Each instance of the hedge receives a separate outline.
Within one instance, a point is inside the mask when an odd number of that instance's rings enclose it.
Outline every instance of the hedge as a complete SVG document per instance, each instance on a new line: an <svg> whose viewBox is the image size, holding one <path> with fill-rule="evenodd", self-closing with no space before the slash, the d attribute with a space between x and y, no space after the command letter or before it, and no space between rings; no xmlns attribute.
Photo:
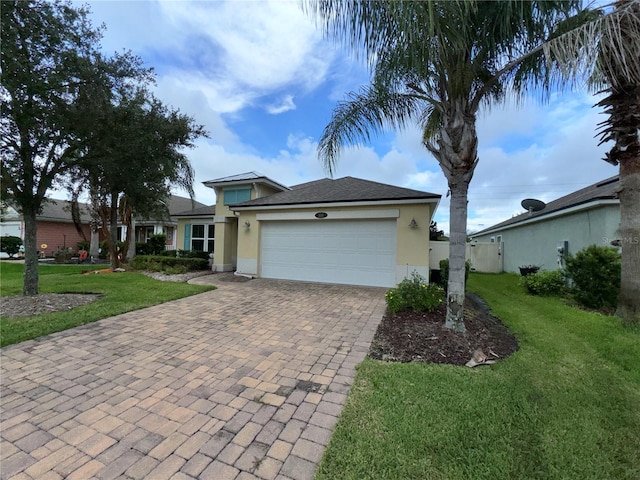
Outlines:
<svg viewBox="0 0 640 480"><path fill-rule="evenodd" d="M189 271L193 271L206 270L208 267L208 260L197 258L181 258L156 255L138 255L131 260L131 265L134 269L139 270L162 271L171 268L182 267Z"/></svg>

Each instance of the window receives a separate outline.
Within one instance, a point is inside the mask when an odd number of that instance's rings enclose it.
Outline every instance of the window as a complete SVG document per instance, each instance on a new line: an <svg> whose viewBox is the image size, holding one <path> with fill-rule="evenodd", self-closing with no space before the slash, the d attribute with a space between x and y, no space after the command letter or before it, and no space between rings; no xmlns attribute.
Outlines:
<svg viewBox="0 0 640 480"><path fill-rule="evenodd" d="M210 252L210 253L214 251L215 226L211 224L209 226L208 224L207 251Z"/></svg>
<svg viewBox="0 0 640 480"><path fill-rule="evenodd" d="M234 189L224 190L223 194L224 196L224 205L228 205L242 202L247 201L251 199L251 188L243 188L241 189Z"/></svg>
<svg viewBox="0 0 640 480"><path fill-rule="evenodd" d="M191 238L190 249L196 251L206 251L210 253L214 252L215 226L212 224L193 224L191 227Z"/></svg>

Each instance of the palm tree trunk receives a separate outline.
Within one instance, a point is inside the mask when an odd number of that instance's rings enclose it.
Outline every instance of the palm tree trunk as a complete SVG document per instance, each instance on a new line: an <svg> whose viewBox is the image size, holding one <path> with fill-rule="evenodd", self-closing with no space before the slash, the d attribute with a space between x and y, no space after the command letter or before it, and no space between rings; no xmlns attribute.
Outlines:
<svg viewBox="0 0 640 480"><path fill-rule="evenodd" d="M622 243L621 274L621 284L616 313L626 326L640 326L640 158L637 154L640 149L636 144L636 153L635 158L621 159L620 166L620 181L621 189L619 194L621 219L620 226L620 231Z"/></svg>
<svg viewBox="0 0 640 480"><path fill-rule="evenodd" d="M467 210L467 198L469 181L459 177L455 183L450 183L451 198L450 205L450 231L449 254L449 268L447 302L447 312L445 326L459 332L466 332L464 321L465 277Z"/></svg>
<svg viewBox="0 0 640 480"><path fill-rule="evenodd" d="M465 260L468 202L468 189L476 166L478 162L477 151L478 140L475 123L475 115L465 98L459 98L450 103L449 109L443 117L443 121L438 140L438 150L430 149L437 158L447 179L451 196L450 209L450 236L449 271L447 301L447 312L445 326L459 332L465 332L464 315L465 286Z"/></svg>
<svg viewBox="0 0 640 480"><path fill-rule="evenodd" d="M36 234L37 230L36 221L36 211L23 208L23 219L25 227L24 239L25 253L25 273L23 287L23 295L28 296L38 295L39 291L38 252L37 239Z"/></svg>

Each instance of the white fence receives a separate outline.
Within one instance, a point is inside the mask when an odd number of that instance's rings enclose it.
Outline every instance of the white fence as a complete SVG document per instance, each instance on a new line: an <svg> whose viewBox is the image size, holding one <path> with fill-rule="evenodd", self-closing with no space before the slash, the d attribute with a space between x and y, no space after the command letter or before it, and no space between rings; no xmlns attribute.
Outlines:
<svg viewBox="0 0 640 480"><path fill-rule="evenodd" d="M503 271L502 243L494 242L480 242L474 241L466 244L466 259L471 261L471 270L474 271L488 273L499 273ZM449 258L449 242L445 241L430 241L430 270L440 270L439 261Z"/></svg>

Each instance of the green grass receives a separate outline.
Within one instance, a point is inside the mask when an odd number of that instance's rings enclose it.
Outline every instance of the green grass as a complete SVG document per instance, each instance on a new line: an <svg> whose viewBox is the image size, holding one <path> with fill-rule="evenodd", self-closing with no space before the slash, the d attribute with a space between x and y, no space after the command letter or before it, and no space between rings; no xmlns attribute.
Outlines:
<svg viewBox="0 0 640 480"><path fill-rule="evenodd" d="M640 479L640 332L625 330L616 318L584 311L565 305L560 299L528 296L518 287L516 275L476 275L470 277L469 289L483 297L493 311L518 337L521 348L516 354L492 366L474 368L410 364L388 364L368 359L359 366L356 381L317 473L316 479L624 479Z"/></svg>
<svg viewBox="0 0 640 480"><path fill-rule="evenodd" d="M40 281L40 293L95 293L103 295L98 301L66 311L12 319L0 318L0 346L5 346L95 321L100 319L210 290L214 287L193 285L182 283L157 281L139 273L128 272L103 275L82 275L82 271L100 269L85 265L41 265L39 269ZM24 265L7 262L0 262L0 295L21 295L24 275Z"/></svg>

